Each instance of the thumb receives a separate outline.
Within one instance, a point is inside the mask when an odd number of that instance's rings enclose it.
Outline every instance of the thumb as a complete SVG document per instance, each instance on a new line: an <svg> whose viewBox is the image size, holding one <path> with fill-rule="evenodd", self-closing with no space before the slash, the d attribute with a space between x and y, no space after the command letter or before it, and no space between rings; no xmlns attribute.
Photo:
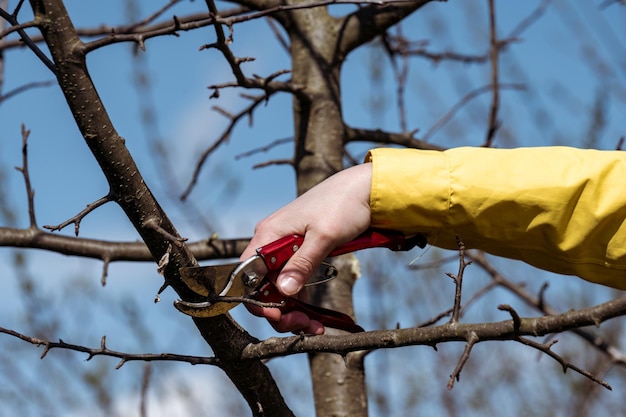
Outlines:
<svg viewBox="0 0 626 417"><path fill-rule="evenodd" d="M308 236L303 242L300 248L290 259L283 268L277 278L277 286L281 293L285 295L292 296L300 292L315 270L321 263L329 252L332 250L332 244L325 245Z"/></svg>

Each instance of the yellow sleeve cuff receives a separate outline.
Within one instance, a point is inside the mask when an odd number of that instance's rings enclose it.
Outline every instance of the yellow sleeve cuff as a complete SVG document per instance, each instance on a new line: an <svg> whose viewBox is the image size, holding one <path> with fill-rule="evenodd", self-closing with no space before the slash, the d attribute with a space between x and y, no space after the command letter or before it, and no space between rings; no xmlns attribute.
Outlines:
<svg viewBox="0 0 626 417"><path fill-rule="evenodd" d="M366 156L366 161L373 162L372 171L372 182L370 199L371 217L371 226L380 228L398 230L408 234L419 233L424 234L431 243L444 227L448 214L450 203L450 187L449 170L446 157L442 152L405 149L374 149Z"/></svg>

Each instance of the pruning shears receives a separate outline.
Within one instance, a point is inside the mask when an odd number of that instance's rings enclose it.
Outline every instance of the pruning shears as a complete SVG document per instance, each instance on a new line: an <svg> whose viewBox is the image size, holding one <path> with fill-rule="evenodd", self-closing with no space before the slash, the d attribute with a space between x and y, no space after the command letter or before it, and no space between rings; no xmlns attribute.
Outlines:
<svg viewBox="0 0 626 417"><path fill-rule="evenodd" d="M292 311L301 311L312 319L320 322L325 326L353 332L360 332L364 330L355 323L351 317L340 312L312 305L292 297L281 294L272 281L288 261L303 243L304 237L299 235L289 235L257 249L256 254L241 262L232 264L197 267L184 267L179 269L182 279L189 288L196 293L207 298L204 302L175 301L174 306L180 311L193 317L212 317L224 314L241 302L248 302L253 304L278 308L284 313ZM398 232L369 229L357 238L334 249L328 256L336 256L368 248L383 247L396 251L407 251L416 246L424 248L426 244L426 236L418 235L408 237ZM326 269L322 283L337 276L336 267L325 263Z"/></svg>

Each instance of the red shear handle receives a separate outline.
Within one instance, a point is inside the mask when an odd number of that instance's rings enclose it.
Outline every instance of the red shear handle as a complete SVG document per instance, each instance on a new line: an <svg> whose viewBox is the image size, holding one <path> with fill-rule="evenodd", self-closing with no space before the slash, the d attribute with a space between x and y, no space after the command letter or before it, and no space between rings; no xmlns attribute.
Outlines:
<svg viewBox="0 0 626 417"><path fill-rule="evenodd" d="M336 256L368 248L385 247L394 251L404 251L409 250L416 245L423 248L426 244L425 236L417 235L407 239L402 232L369 229L355 239L339 246L332 251L328 256ZM268 269L272 271L280 270L291 256L299 249L303 242L304 237L299 235L290 235L277 240L256 250L262 256Z"/></svg>
<svg viewBox="0 0 626 417"><path fill-rule="evenodd" d="M411 249L417 245L424 247L421 240L417 240L413 238L407 239L403 233L394 231L386 231L369 229L353 240L339 246L332 251L329 256L336 256L368 248L384 247L394 251L406 251ZM423 238L420 234L418 237Z"/></svg>
<svg viewBox="0 0 626 417"><path fill-rule="evenodd" d="M353 321L351 317L347 315L334 310L327 309L308 304L294 298L283 296L271 282L267 282L258 290L259 292L254 298L259 301L269 303L283 303L283 306L279 308L284 314L293 311L300 311L307 315L310 319L318 321L327 327L343 330L354 333L365 331Z"/></svg>

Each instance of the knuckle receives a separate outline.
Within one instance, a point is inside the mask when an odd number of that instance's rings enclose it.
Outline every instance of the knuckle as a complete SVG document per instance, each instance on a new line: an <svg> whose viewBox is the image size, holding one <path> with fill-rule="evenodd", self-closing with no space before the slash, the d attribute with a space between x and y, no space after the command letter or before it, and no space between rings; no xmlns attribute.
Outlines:
<svg viewBox="0 0 626 417"><path fill-rule="evenodd" d="M302 274L307 277L313 273L315 266L313 262L308 258L304 256L294 256L291 260L290 264L291 264L289 269L297 270Z"/></svg>

